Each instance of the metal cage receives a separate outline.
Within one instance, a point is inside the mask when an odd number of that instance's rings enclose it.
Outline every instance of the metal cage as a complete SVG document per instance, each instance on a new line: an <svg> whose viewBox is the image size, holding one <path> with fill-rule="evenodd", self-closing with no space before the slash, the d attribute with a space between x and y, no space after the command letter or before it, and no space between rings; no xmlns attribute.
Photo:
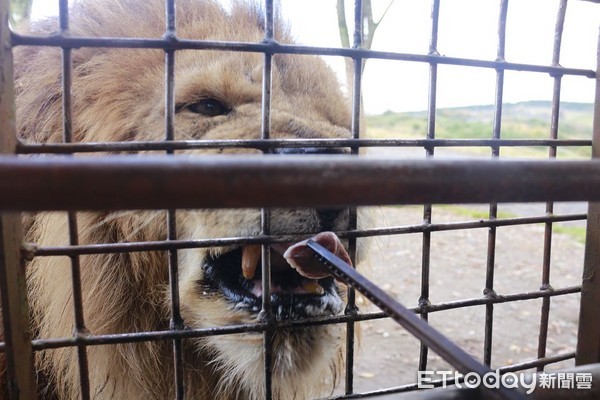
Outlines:
<svg viewBox="0 0 600 400"><path fill-rule="evenodd" d="M273 0L265 0L264 39L260 44L178 39L175 29L175 0L165 0L165 36L151 39L75 37L69 34L68 0L60 0L60 31L49 37L24 36L9 30L7 1L1 3L0 57L2 68L0 122L1 129L0 196L1 286L5 339L0 348L6 355L10 398L31 399L36 397L32 352L75 345L79 356L81 399L89 399L87 346L157 340L172 340L177 399L184 399L181 342L185 338L248 332L264 332L265 383L267 398L271 398L270 364L271 348L269 332L283 327L334 323L347 325L345 387L334 399L375 397L416 390L416 383L357 394L354 387L355 324L396 315L398 308L385 308L376 289L360 287L384 311L360 312L353 288L349 290L346 314L334 317L277 323L268 318L261 324L184 330L178 294L177 250L229 244L263 244L284 240L269 233L269 207L306 206L352 206L353 230L338 233L350 241L351 255L359 237L411 234L421 235L422 251L419 305L409 310L426 322L430 313L475 306L485 307L483 360L463 367L463 371L491 366L494 310L496 304L539 298L542 302L537 358L501 368L503 372L538 369L563 360L575 360L579 366L600 362L600 285L594 280L600 264L600 169L599 161L555 161L557 149L566 146L591 147L594 159L600 157L600 83L598 71L564 67L560 64L561 42L568 0L561 0L555 26L553 55L549 65L518 64L504 59L508 0L498 2L498 43L496 60L467 59L440 55L437 50L440 0L432 0L430 47L428 54L408 54L361 49L361 34L355 34L353 48L329 48L281 44L273 40ZM71 93L71 50L82 47L148 48L165 50L165 134L163 142L74 143L71 136L72 109L70 96L63 96L63 144L24 144L16 140L11 47L22 46L53 46L62 49L62 93ZM184 141L174 139L174 54L184 49L263 53L262 140ZM98 336L87 332L82 309L79 256L90 254L120 253L133 251L162 251L168 253L172 310L170 330ZM352 58L354 64L352 139L296 140L270 139L271 61L274 54L311 54ZM430 68L426 137L419 139L365 139L360 136L361 65L367 58L426 64ZM496 73L494 116L490 139L436 139L436 102L439 65L490 69ZM430 301L431 238L434 232L486 228L488 245L483 296L439 303ZM60 255L71 258L75 329L72 338L31 338L23 264L27 259ZM547 139L502 139L503 90L505 71L526 71L553 77L551 128ZM507 294L496 293L494 285L497 228L544 223L543 274L539 290ZM106 209L166 209L169 232L165 241L87 245L79 245L76 211ZM178 240L174 223L178 208L262 207L262 234L256 237ZM144 160L111 157L83 158L55 157L16 157L25 154L69 155L77 153L151 151L170 155L181 149L225 148L250 148L267 152L276 147L350 147L352 156L338 158L251 159L238 156L212 160L181 161L176 157L155 156ZM550 280L553 223L588 220L582 285L554 288ZM593 136L588 140L561 140L558 135L562 77L579 75L596 87ZM546 356L550 302L557 296L581 292L580 320L576 352ZM70 245L61 247L42 247L22 242L21 211L64 210L69 212ZM423 204L423 223L385 228L357 229L356 205ZM439 223L432 217L433 203L490 203L486 219ZM358 156L359 149L367 147L416 148L425 150L426 160L371 159ZM434 149L446 147L489 147L492 160L435 160ZM545 215L502 218L498 213L498 202L547 202ZM499 160L502 147L533 146L548 148L548 160ZM436 341L436 336L416 332L421 344L417 370L427 370L429 341L452 355L455 344ZM554 214L553 201L590 201L588 214ZM354 1L355 31L362 32L362 0ZM152 184L139 190L128 184L152 175ZM268 278L263 296L264 313L270 314ZM269 276L269 257L263 257L263 276ZM522 398L513 392L496 394L504 398ZM82 182L75 195L69 185L72 181ZM351 283L360 283L362 278L345 278ZM212 188L210 196L196 188Z"/></svg>

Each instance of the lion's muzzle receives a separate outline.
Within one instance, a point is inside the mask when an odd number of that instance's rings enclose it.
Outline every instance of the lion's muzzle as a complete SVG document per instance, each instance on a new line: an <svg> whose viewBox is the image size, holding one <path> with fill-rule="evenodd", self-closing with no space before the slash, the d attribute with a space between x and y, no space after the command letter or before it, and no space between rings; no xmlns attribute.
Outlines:
<svg viewBox="0 0 600 400"><path fill-rule="evenodd" d="M340 313L343 309L341 294L334 280L317 261L303 241L298 243L279 243L271 245L271 301L275 318L280 320L333 315ZM210 257L204 264L205 282L210 289L223 295L231 304L234 309L247 311L254 315L261 310L263 293L261 267L261 246L248 245L218 256ZM343 258L350 259L337 236L331 232L323 232L312 238Z"/></svg>

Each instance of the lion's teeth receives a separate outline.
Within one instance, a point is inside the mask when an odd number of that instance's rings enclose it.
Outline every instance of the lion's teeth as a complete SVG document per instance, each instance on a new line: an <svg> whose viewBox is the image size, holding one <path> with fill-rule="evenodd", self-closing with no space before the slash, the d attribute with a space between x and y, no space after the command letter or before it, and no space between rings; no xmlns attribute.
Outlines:
<svg viewBox="0 0 600 400"><path fill-rule="evenodd" d="M303 286L302 288L309 294L313 294L320 295L324 294L324 290L323 287L313 280L309 281L307 281Z"/></svg>
<svg viewBox="0 0 600 400"><path fill-rule="evenodd" d="M241 264L243 277L247 279L251 279L254 277L255 273L261 253L261 245L249 245L243 247L242 252L242 259Z"/></svg>

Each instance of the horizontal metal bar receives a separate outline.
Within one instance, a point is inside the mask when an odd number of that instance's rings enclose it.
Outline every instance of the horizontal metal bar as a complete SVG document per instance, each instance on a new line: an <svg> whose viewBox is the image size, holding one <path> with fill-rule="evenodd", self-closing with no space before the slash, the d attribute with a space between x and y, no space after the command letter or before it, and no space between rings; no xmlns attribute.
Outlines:
<svg viewBox="0 0 600 400"><path fill-rule="evenodd" d="M427 312L428 313L447 310L487 304L495 304L536 299L539 298L560 296L565 295L579 293L581 292L581 285L557 289L547 290L542 290L505 295L496 294L495 296L488 296L484 297L460 300L445 303L431 304L430 305L411 308L415 313Z"/></svg>
<svg viewBox="0 0 600 400"><path fill-rule="evenodd" d="M408 308L416 314L425 313L431 313L455 309L491 304L496 304L520 301L532 300L540 298L547 298L567 295L572 294L581 293L581 285L577 285L558 289L542 290L510 294L497 294L493 296L485 296L477 298L464 299L446 302L418 306ZM363 321L384 318L387 314L383 313L359 314L356 321Z"/></svg>
<svg viewBox="0 0 600 400"><path fill-rule="evenodd" d="M212 239L182 240L156 241L143 242L114 243L83 245L73 246L57 246L39 247L34 244L26 244L22 250L24 259L31 259L35 257L54 256L64 256L98 254L127 253L136 252L159 251L228 246L236 245L241 246L253 244L257 245L277 243L294 242L303 239L307 235L295 235L273 236L257 235L257 236L222 238Z"/></svg>
<svg viewBox="0 0 600 400"><path fill-rule="evenodd" d="M576 358L575 357L575 352L568 352L542 358L511 365L499 368L500 371L504 373L509 372L513 372L520 371L532 368L535 368Z"/></svg>
<svg viewBox="0 0 600 400"><path fill-rule="evenodd" d="M120 152L143 151L172 151L176 150L242 148L262 150L277 148L320 147L438 147L578 147L591 147L591 140L523 139L272 139L268 140L257 139L253 140L195 140L173 141L106 142L90 143L62 143L32 144L20 143L17 148L17 153L22 154L66 154L92 152Z"/></svg>
<svg viewBox="0 0 600 400"><path fill-rule="evenodd" d="M267 244L287 242L294 242L304 239L307 235L301 235L269 236L265 235L210 239L159 241L97 244L70 246L38 246L32 243L25 244L21 252L25 259L31 259L35 257L54 256L67 256L97 254L124 253L146 251L163 251L179 249L205 248L209 247L256 244ZM483 219L477 221L423 224L336 232L340 238L387 236L391 235L459 230L481 228L509 226L554 222L562 222L586 220L587 214L566 214L564 215L549 215L533 217L520 217L501 219Z"/></svg>
<svg viewBox="0 0 600 400"><path fill-rule="evenodd" d="M386 396L394 394L404 393L417 391L421 389L416 382L409 384L393 387L358 393L344 394L346 395L331 396L319 400L331 400L354 399L359 399L376 398L379 396ZM443 382L442 380L436 381L426 382L436 387L442 386ZM453 378L446 379L446 384L451 384L455 382Z"/></svg>
<svg viewBox="0 0 600 400"><path fill-rule="evenodd" d="M267 328L267 324L261 323L250 324L222 327L198 329L171 330L159 331L148 331L132 333L125 333L105 335L96 335L80 336L68 338L46 339L40 339L32 341L34 351L57 348L68 347L83 345L104 345L124 343L131 343L151 341L179 339L193 338L231 334L254 332L262 332Z"/></svg>
<svg viewBox="0 0 600 400"><path fill-rule="evenodd" d="M233 156L180 157L144 157L126 156L71 158L67 157L37 158L0 157L0 210L92 210L186 208L275 207L304 207L402 204L566 201L600 201L600 161L514 161L490 160L480 161L404 160L339 156Z"/></svg>
<svg viewBox="0 0 600 400"><path fill-rule="evenodd" d="M46 349L83 345L87 346L151 341L158 340L166 340L190 338L251 332L262 332L269 326L265 324L245 324L233 326L205 328L199 329L169 330L149 332L123 333L104 335L81 335L74 337L32 340L33 350L38 351ZM581 292L581 285L556 289L510 294L459 300L409 308L410 311L417 314L425 311L431 313L460 308L489 304L493 304L567 295ZM351 322L358 322L388 318L384 312L374 312L354 315L343 315L314 318L303 320L275 322L277 329L293 328ZM5 351L5 343L0 342L0 352Z"/></svg>
<svg viewBox="0 0 600 400"><path fill-rule="evenodd" d="M587 215L584 213L580 214L550 215L528 217L518 217L502 219L482 219L475 221L440 223L424 223L420 224L394 227L376 228L366 229L357 231L341 232L337 235L340 237L366 237L429 232L435 232L459 230L480 228L499 227L554 222L562 222L583 220L587 220Z"/></svg>
<svg viewBox="0 0 600 400"><path fill-rule="evenodd" d="M188 40L170 37L163 39L120 38L98 38L69 36L62 34L54 34L50 36L26 36L12 32L11 39L12 46L26 45L41 46L49 46L69 48L94 47L121 48L143 48L173 50L208 50L253 52L271 54L310 54L326 56L340 56L352 58L367 58L419 62L435 64L456 65L489 68L497 70L509 70L548 73L554 76L567 75L584 76L590 78L596 78L595 70L582 69L508 62L502 60L496 61L468 59L430 54L416 54L376 51L357 48L338 48L280 44L275 42L263 43L253 43L218 41Z"/></svg>

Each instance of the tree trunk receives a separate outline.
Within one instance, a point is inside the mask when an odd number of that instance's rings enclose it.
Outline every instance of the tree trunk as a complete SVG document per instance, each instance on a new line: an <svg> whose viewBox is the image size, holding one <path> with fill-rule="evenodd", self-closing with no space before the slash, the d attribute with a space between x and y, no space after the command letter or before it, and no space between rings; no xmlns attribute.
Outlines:
<svg viewBox="0 0 600 400"><path fill-rule="evenodd" d="M13 24L21 22L29 18L30 17L33 0L10 0L10 19Z"/></svg>
<svg viewBox="0 0 600 400"><path fill-rule="evenodd" d="M388 4L381 17L376 22L373 17L372 6L372 0L363 0L362 5L362 27L360 47L367 50L371 49L375 34L380 23L385 16L395 0L391 0ZM346 16L345 0L337 0L337 13L340 39L342 47L351 48L349 31ZM346 83L349 91L351 91L353 84L354 69L352 59L345 57L346 75ZM361 66L361 74L363 73L368 59L364 59ZM351 47L355 47L355 42Z"/></svg>

